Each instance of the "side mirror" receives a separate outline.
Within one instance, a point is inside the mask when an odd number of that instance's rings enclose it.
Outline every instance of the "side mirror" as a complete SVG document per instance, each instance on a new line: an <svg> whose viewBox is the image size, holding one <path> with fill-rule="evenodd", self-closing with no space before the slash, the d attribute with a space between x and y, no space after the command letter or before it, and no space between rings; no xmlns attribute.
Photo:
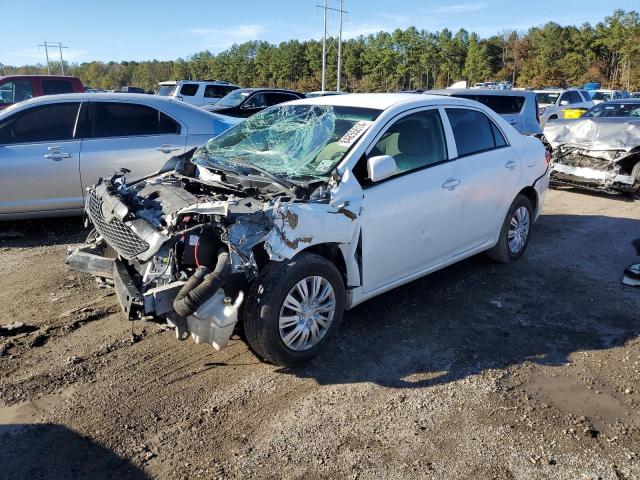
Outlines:
<svg viewBox="0 0 640 480"><path fill-rule="evenodd" d="M567 100L562 100L560 103L561 106L565 106L569 105L569 101Z"/></svg>
<svg viewBox="0 0 640 480"><path fill-rule="evenodd" d="M368 158L367 161L367 168L369 177L372 182L378 182L394 175L397 173L397 166L394 158L388 155L381 155Z"/></svg>

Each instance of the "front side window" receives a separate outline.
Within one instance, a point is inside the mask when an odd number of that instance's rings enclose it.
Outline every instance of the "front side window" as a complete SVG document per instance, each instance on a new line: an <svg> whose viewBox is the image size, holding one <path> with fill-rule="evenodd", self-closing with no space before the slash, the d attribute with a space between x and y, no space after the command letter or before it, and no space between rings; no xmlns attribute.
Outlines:
<svg viewBox="0 0 640 480"><path fill-rule="evenodd" d="M447 152L445 136L439 112L435 109L411 114L395 122L384 134L374 147L368 156L389 155L394 158L399 173L405 172L421 168L447 160Z"/></svg>
<svg viewBox="0 0 640 480"><path fill-rule="evenodd" d="M247 109L264 108L268 106L265 96L266 97L264 93L257 93L249 98L246 102L242 107Z"/></svg>
<svg viewBox="0 0 640 480"><path fill-rule="evenodd" d="M73 87L70 81L62 80L42 80L41 85L42 85L43 95L48 95L69 93L73 93Z"/></svg>
<svg viewBox="0 0 640 480"><path fill-rule="evenodd" d="M460 157L489 150L506 145L506 142L499 130L488 117L481 112L475 110L460 108L447 108L446 110L453 132L456 143L458 156ZM494 135L494 131L501 134L498 136Z"/></svg>
<svg viewBox="0 0 640 480"><path fill-rule="evenodd" d="M58 103L30 108L16 113L0 120L0 144L15 144L70 140L74 138L74 131L80 102L72 103Z"/></svg>
<svg viewBox="0 0 640 480"><path fill-rule="evenodd" d="M132 136L167 134L176 134L180 132L180 126L172 119L165 114L154 108L142 105L110 102L95 102L94 106L93 125L91 137L96 138Z"/></svg>
<svg viewBox="0 0 640 480"><path fill-rule="evenodd" d="M6 82L0 85L0 104L10 104L33 98L33 91L31 82L26 80L15 80Z"/></svg>
<svg viewBox="0 0 640 480"><path fill-rule="evenodd" d="M192 162L200 166L237 171L241 173L253 166L290 179L317 179L326 180L335 166L342 160L347 152L380 114L380 110L364 108L326 105L280 105L261 111L211 140L195 153Z"/></svg>
<svg viewBox="0 0 640 480"><path fill-rule="evenodd" d="M583 101L577 91L569 91L571 92L567 92L569 100L569 103L572 104L580 103Z"/></svg>
<svg viewBox="0 0 640 480"><path fill-rule="evenodd" d="M199 85L197 84L186 83L181 86L180 93L183 96L192 96L196 95L197 91L198 91Z"/></svg>

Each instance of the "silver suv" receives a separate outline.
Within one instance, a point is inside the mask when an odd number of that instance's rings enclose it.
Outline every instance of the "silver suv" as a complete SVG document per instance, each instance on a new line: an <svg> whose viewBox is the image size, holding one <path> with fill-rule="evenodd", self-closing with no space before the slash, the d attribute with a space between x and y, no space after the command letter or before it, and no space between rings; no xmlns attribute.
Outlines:
<svg viewBox="0 0 640 480"><path fill-rule="evenodd" d="M159 83L159 88L156 94L162 96L169 96L193 105L200 107L215 104L223 97L232 91L241 87L226 81L214 80L193 81L189 80L180 80L178 81L165 81Z"/></svg>
<svg viewBox="0 0 640 480"><path fill-rule="evenodd" d="M538 110L538 106L536 100L536 96L532 91L515 90L474 89L452 89L430 90L423 93L429 94L444 95L473 100L485 105L500 115L517 130L524 135L542 135L542 129L539 121Z"/></svg>

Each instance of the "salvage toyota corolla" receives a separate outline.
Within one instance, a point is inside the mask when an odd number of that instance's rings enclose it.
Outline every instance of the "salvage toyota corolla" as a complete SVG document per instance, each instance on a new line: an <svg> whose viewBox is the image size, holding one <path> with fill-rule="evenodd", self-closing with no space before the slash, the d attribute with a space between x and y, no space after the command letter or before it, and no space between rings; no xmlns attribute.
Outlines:
<svg viewBox="0 0 640 480"><path fill-rule="evenodd" d="M491 109L470 100L440 96L401 94L354 94L300 100L272 107L219 135L194 152L177 157L157 174L128 184L125 171L100 180L86 192L86 214L94 228L86 244L70 249L67 260L72 269L88 272L113 284L124 312L130 319L156 317L174 326L178 339L189 338L223 349L240 319L249 345L261 358L286 366L312 357L328 342L342 321L343 311L381 293L484 250L494 259L508 264L522 255L527 245L531 226L540 211L548 185L548 164L543 145L537 139L521 135Z"/></svg>

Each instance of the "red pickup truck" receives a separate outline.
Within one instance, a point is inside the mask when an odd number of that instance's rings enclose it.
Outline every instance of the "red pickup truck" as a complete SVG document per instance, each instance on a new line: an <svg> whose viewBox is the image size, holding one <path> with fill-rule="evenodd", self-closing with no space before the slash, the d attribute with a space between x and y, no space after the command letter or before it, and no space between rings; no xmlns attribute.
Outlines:
<svg viewBox="0 0 640 480"><path fill-rule="evenodd" d="M79 78L68 76L30 75L12 75L10 76L0 76L0 110L20 101L39 96L55 94L84 92L85 88Z"/></svg>

